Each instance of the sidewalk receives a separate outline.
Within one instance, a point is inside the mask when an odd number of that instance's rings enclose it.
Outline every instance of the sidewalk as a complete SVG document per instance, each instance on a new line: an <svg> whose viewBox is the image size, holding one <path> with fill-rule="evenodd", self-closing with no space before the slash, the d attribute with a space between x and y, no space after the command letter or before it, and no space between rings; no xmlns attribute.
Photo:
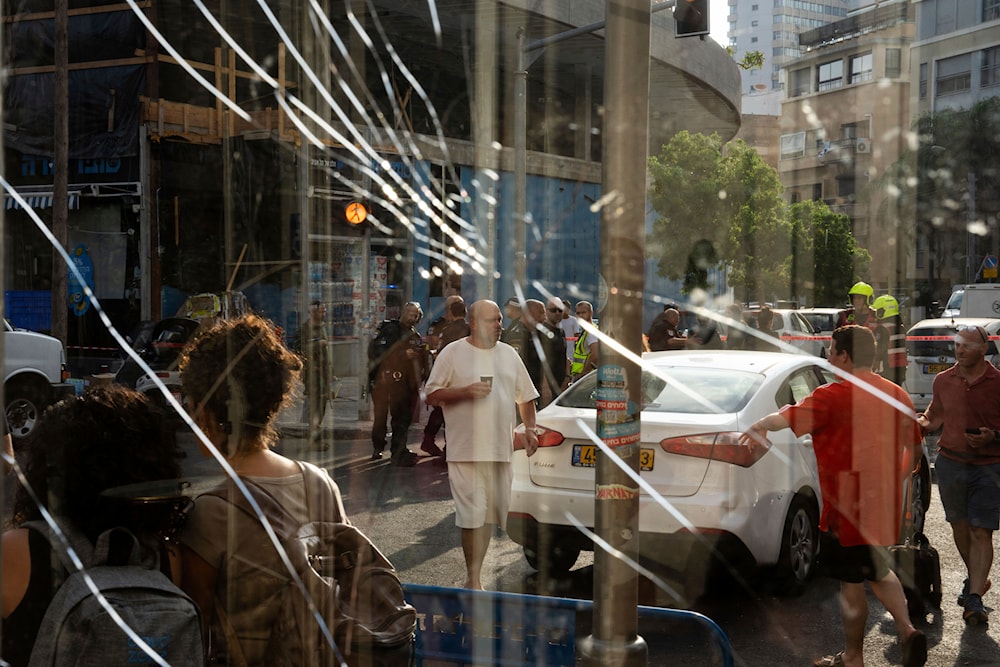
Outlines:
<svg viewBox="0 0 1000 667"><path fill-rule="evenodd" d="M361 377L341 377L342 384L336 399L331 402L332 408L328 407L322 426L325 436L332 436L334 440L357 440L370 438L373 425L373 411L370 396L361 397ZM276 427L281 434L293 437L306 437L308 429L304 408L305 397L300 386L293 402L278 415ZM410 425L411 439L413 432L422 432L428 413L425 405L421 404L419 418Z"/></svg>

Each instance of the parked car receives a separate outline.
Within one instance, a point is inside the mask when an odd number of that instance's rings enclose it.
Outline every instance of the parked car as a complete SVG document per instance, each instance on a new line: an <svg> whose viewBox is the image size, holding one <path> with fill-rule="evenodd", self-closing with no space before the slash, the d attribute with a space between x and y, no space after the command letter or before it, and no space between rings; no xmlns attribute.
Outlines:
<svg viewBox="0 0 1000 667"><path fill-rule="evenodd" d="M828 343L814 329L807 319L797 310L776 308L772 310L773 316L772 331L778 334L782 341L799 349L808 354L825 359ZM760 309L752 309L744 312L744 319L756 327L756 316Z"/></svg>
<svg viewBox="0 0 1000 667"><path fill-rule="evenodd" d="M199 322L191 318L172 317L161 320L152 325L144 324L137 328L132 341L132 347L179 402L181 395L181 384L177 365L180 352L199 327ZM166 400L153 379L145 373L131 357L126 357L115 377L115 381L148 395L154 402L167 408ZM168 409L168 414L173 413L172 409Z"/></svg>
<svg viewBox="0 0 1000 667"><path fill-rule="evenodd" d="M847 308L842 308L814 307L801 309L797 311L810 323L817 336L830 337Z"/></svg>
<svg viewBox="0 0 1000 667"><path fill-rule="evenodd" d="M28 437L35 429L45 408L63 398L75 394L75 388L69 382L64 346L58 339L44 334L13 328L8 321L4 320L3 358L5 414L15 443Z"/></svg>
<svg viewBox="0 0 1000 667"><path fill-rule="evenodd" d="M652 367L642 372L643 407L640 439L642 478L667 501L663 503L641 490L639 501L640 557L644 562L686 572L693 586L704 585L711 573L700 581L696 574L714 560L766 569L769 581L785 592L800 590L812 574L818 543L818 519L822 501L811 435L798 438L788 429L770 433L770 448L740 446L739 435L759 418L800 399L835 377L826 362L804 355L763 352L693 350L645 354L643 358ZM506 531L522 548L530 566L556 572L570 570L581 551L594 549L591 541L572 522L593 530L596 448L584 427L594 428L596 417L597 372L579 380L536 416L540 447L530 459L515 445L511 504ZM914 523L922 527L929 496L929 472L924 464L921 476L915 476Z"/></svg>

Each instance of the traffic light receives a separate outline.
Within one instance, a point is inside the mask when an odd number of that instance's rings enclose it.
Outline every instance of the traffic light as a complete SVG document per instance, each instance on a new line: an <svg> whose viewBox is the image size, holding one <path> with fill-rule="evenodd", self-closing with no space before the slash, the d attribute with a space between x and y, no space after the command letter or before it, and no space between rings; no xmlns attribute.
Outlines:
<svg viewBox="0 0 1000 667"><path fill-rule="evenodd" d="M360 226L367 220L368 214L368 209L364 202L352 201L345 206L344 213L346 221L353 226Z"/></svg>
<svg viewBox="0 0 1000 667"><path fill-rule="evenodd" d="M709 0L677 0L674 10L675 26L675 37L701 36L709 34Z"/></svg>

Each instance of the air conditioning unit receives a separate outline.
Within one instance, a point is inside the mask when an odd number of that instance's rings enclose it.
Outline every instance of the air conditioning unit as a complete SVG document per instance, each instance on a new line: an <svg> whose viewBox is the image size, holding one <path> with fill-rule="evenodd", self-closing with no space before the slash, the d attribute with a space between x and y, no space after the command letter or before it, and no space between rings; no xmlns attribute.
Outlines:
<svg viewBox="0 0 1000 667"><path fill-rule="evenodd" d="M865 138L860 138L856 140L855 147L855 153L864 153L866 154L871 152L871 143L869 139Z"/></svg>

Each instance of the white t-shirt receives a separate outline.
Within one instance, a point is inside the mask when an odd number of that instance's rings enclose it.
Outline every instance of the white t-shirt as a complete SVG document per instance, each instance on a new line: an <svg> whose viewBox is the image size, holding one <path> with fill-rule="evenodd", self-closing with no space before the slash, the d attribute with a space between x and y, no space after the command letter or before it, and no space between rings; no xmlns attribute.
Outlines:
<svg viewBox="0 0 1000 667"><path fill-rule="evenodd" d="M575 340L570 340L571 337L575 339L580 331L580 327L575 316L571 316L560 321L560 326L563 330L566 336L567 358L572 359Z"/></svg>
<svg viewBox="0 0 1000 667"><path fill-rule="evenodd" d="M439 389L463 387L479 381L485 376L492 376L492 392L485 398L455 402L443 406L447 435L448 461L510 461L513 443L513 430L516 424L516 404L534 400L538 394L519 355L511 346L499 342L491 350L474 347L466 338L445 347L439 354L425 387L428 396Z"/></svg>

